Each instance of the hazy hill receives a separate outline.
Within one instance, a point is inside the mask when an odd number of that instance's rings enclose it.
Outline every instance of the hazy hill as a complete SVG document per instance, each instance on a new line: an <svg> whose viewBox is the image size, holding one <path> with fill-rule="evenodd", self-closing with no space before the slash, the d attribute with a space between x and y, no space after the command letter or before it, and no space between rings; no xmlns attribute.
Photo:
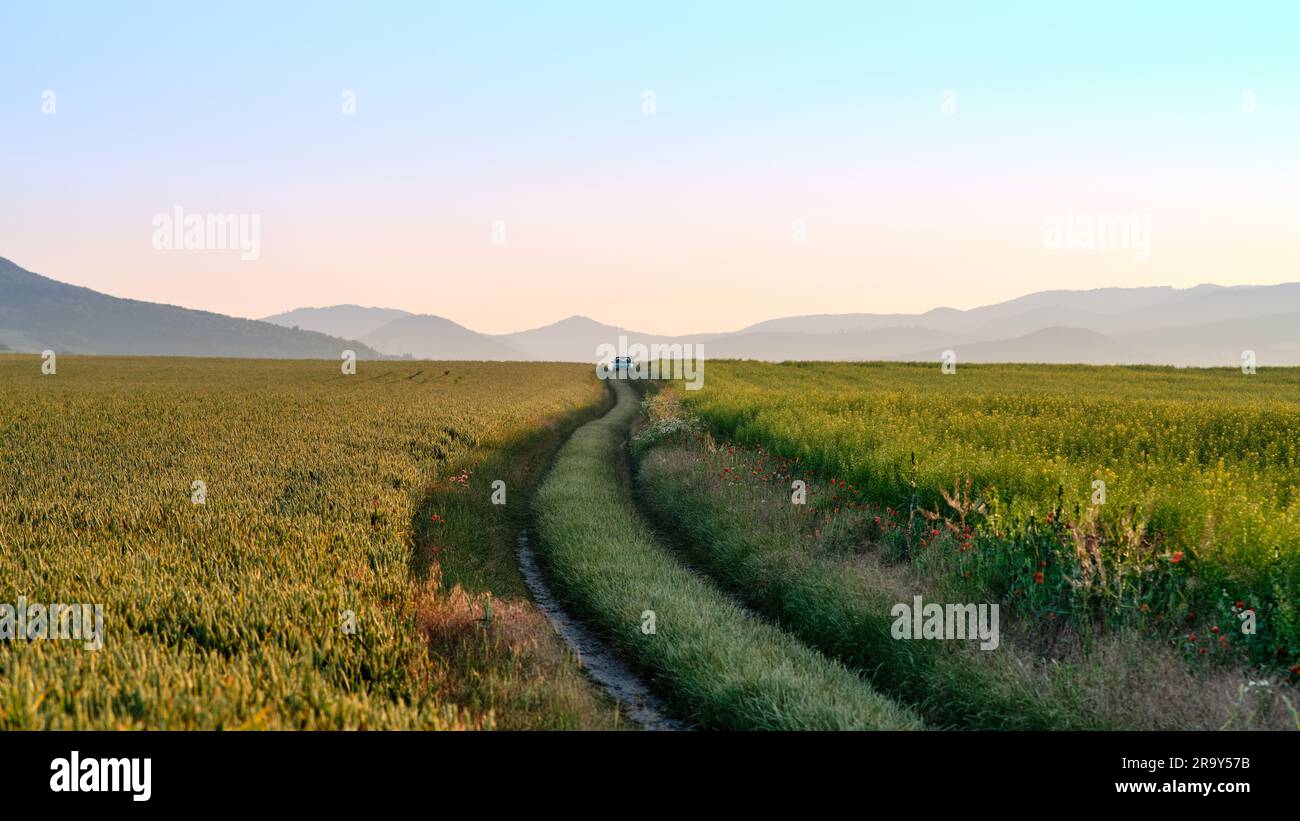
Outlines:
<svg viewBox="0 0 1300 821"><path fill-rule="evenodd" d="M1300 364L1300 310L1287 313L1258 315L1215 322L1148 329L1116 337L1123 344L1142 352L1142 361L1160 364L1182 364L1194 366L1240 366L1243 351L1253 350L1259 367Z"/></svg>
<svg viewBox="0 0 1300 821"><path fill-rule="evenodd" d="M1300 312L1300 283L1288 283L1272 286L1246 286L1227 288L1204 286L1177 292L1173 296L1146 310L1131 310L1107 317L1095 325L1098 331L1115 333L1142 333L1164 327L1186 327L1199 324L1214 325L1228 321Z"/></svg>
<svg viewBox="0 0 1300 821"><path fill-rule="evenodd" d="M990 334L1004 335L1001 323L1014 321L1027 330L1039 330L1084 321L1088 324L1079 325L1102 333L1102 329L1093 326L1094 318L1132 312L1149 314L1193 289L1183 290L1161 286L1130 288L1103 288L1088 290L1056 290L1037 292L995 304L952 313L950 326ZM1025 322L1026 317L1037 317L1036 322ZM1197 286L1215 288L1219 286Z"/></svg>
<svg viewBox="0 0 1300 821"><path fill-rule="evenodd" d="M1011 362L1053 364L1132 364L1145 361L1134 349L1093 331L1078 328L1055 327L1038 330L1015 338L947 346L956 353L957 365L964 363L1006 363ZM934 348L898 358L911 361L940 361L944 348Z"/></svg>
<svg viewBox="0 0 1300 821"><path fill-rule="evenodd" d="M593 358L596 347L603 343L617 344L618 336L634 334L626 329L600 323L583 316L572 316L543 327L499 335L495 339L527 354L530 358L548 361L585 361Z"/></svg>
<svg viewBox="0 0 1300 821"><path fill-rule="evenodd" d="M544 327L506 334L495 337L532 359L552 361L594 361L597 348L601 345L618 345L620 336L627 338L627 344L663 344L704 343L727 336L713 333L679 337L653 335L601 323L583 316L573 316Z"/></svg>
<svg viewBox="0 0 1300 821"><path fill-rule="evenodd" d="M1254 350L1260 365L1300 365L1300 282L1269 286L1233 286L1202 285L1185 289L1166 287L1106 288L1083 291L1057 290L1034 293L1000 303L967 310L939 308L920 314L853 314L788 317L759 323L710 347L709 355L769 358L784 349L791 353L787 358L846 358L834 349L852 350L851 358L894 358L930 360L947 348L957 349L959 361L1077 362L1098 364L1145 363L1195 366L1232 366L1240 363L1242 350ZM936 340L901 353L891 336L923 335L928 331Z"/></svg>
<svg viewBox="0 0 1300 821"><path fill-rule="evenodd" d="M344 349L353 349L360 358L376 358L378 352L358 342L343 340L312 331L293 330L265 322L235 318L209 312L110 296L87 288L66 284L28 271L0 257L0 344L19 352L39 352L47 349L68 353L279 358L338 358Z"/></svg>
<svg viewBox="0 0 1300 821"><path fill-rule="evenodd" d="M1037 292L995 304L964 310L937 308L918 314L874 314L808 315L769 320L743 329L741 333L760 331L792 331L804 333L832 333L854 330L915 326L969 333L988 339L1007 338L1053 327L1078 327L1104 334L1137 332L1157 328L1216 322L1250 316L1300 311L1300 282L1269 286L1233 286L1202 285L1186 289L1168 287L1104 288L1089 290L1057 290Z"/></svg>
<svg viewBox="0 0 1300 821"><path fill-rule="evenodd" d="M748 326L740 330L737 334L758 333L797 333L812 334L849 332L910 325L929 325L940 328L944 323L940 320L926 321L929 315L849 313L806 315L771 319ZM948 312L959 313L952 309L937 309L929 313Z"/></svg>
<svg viewBox="0 0 1300 821"><path fill-rule="evenodd" d="M360 339L388 323L400 318L411 316L409 312L397 309L364 307L355 305L338 305L318 308L301 308L263 318L263 321L283 326L315 331L338 337L350 339Z"/></svg>
<svg viewBox="0 0 1300 821"><path fill-rule="evenodd" d="M475 332L447 319L431 315L407 315L387 323L362 338L366 343L385 354L402 356L408 355L421 359L460 360L520 360L533 358L493 337Z"/></svg>
<svg viewBox="0 0 1300 821"><path fill-rule="evenodd" d="M828 333L770 332L743 332L713 339L704 346L706 357L767 360L771 361L794 360L860 361L865 360L898 359L933 346L941 350L971 341L970 335L911 325L906 326Z"/></svg>

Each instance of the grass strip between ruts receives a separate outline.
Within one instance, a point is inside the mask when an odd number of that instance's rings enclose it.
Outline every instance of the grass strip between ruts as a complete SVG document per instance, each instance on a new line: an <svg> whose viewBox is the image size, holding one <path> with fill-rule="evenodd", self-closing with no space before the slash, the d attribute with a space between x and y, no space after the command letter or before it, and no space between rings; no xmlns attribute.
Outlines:
<svg viewBox="0 0 1300 821"><path fill-rule="evenodd" d="M611 382L618 404L605 416L580 428L561 450L535 501L542 559L555 591L574 612L594 626L643 672L683 719L702 727L724 729L918 729L923 726L913 713L878 693L855 674L780 630L747 614L725 594L681 565L658 543L631 503L622 453L623 439L638 409L636 394L626 383ZM653 617L654 632L645 630Z"/></svg>

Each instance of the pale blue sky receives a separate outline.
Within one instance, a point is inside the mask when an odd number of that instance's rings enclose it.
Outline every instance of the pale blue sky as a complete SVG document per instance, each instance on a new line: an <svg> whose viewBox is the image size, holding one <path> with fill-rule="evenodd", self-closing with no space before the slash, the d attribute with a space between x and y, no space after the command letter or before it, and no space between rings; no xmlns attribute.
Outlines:
<svg viewBox="0 0 1300 821"><path fill-rule="evenodd" d="M940 304L968 307L1047 287L1299 280L1294 240L1300 171L1300 7L1294 3L886 4L612 4L258 3L5 3L0 6L0 254L41 273L117 294L255 316L306 304L358 302L440 313L482 331L506 331L580 313L653 331L725 330L779 314L855 310L920 310ZM1150 212L1155 226L1152 258L1141 265L1109 255L1045 256L1039 240L1042 218L1068 205L1080 210ZM149 245L149 217L179 204L191 211L261 213L264 253L254 264L217 252L159 253ZM606 283L615 276L693 292L671 312L611 296ZM488 243L489 225L499 218L510 230L506 248ZM788 248L793 220L808 224L808 246ZM357 115L340 115L342 90L356 91ZM57 113L42 115L41 93L56 92ZM956 114L940 112L942 91L956 92ZM645 89L656 94L656 114L640 111ZM1257 113L1241 112L1246 89L1257 95Z"/></svg>

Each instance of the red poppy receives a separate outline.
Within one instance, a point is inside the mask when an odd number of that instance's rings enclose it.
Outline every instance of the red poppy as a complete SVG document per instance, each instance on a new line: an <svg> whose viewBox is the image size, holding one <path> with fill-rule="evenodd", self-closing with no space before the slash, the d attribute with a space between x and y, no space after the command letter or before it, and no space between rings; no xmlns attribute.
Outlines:
<svg viewBox="0 0 1300 821"><path fill-rule="evenodd" d="M1036 584L1044 584L1044 574L1040 571L1035 573L1034 579Z"/></svg>
<svg viewBox="0 0 1300 821"><path fill-rule="evenodd" d="M1175 551L1170 558L1171 563L1178 563L1183 559L1184 555L1183 551Z"/></svg>

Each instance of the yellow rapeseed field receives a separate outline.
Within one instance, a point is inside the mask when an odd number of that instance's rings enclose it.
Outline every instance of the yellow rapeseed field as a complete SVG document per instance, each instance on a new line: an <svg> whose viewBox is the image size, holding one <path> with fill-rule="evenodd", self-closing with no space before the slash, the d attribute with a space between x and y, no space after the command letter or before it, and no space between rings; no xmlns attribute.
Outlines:
<svg viewBox="0 0 1300 821"><path fill-rule="evenodd" d="M945 375L938 364L709 362L704 390L683 392L687 405L725 439L757 446L835 483L845 504L861 500L903 512L916 508L956 517L947 499L969 493L983 505L981 516L962 520L980 526L968 539L986 545L965 561L975 587L1042 598L1042 609L1055 608L1097 574L1106 584L1089 586L1116 612L1189 623L1213 616L1233 625L1249 609L1260 625L1246 643L1256 660L1293 665L1300 653L1300 368L1269 368L1250 375L1234 369L1009 365L964 365ZM1084 557L1041 568L1031 550L1040 544ZM1060 596L1040 596L1046 588L1063 591Z"/></svg>

